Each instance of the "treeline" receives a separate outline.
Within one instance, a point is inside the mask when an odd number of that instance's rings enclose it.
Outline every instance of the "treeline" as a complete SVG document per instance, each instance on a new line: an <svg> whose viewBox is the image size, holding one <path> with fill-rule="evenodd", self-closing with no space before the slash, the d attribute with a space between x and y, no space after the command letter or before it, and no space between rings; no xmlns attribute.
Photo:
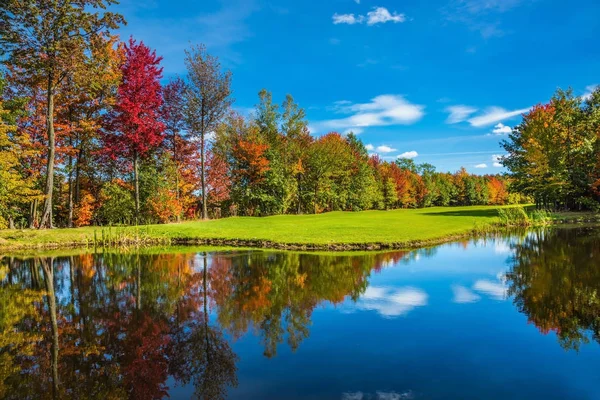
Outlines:
<svg viewBox="0 0 600 400"><path fill-rule="evenodd" d="M408 159L385 161L376 155L370 155L361 141L353 134L344 135L334 132L315 138L309 134L303 112L289 95L280 108L272 102L270 93L262 90L259 103L252 117L246 119L238 115L230 115L216 132L210 154L213 168L218 165L223 169L214 175L221 177L218 188L210 185L213 193L220 193L220 197L209 195L209 202L232 214L245 215L267 215L287 213L315 213L340 210L356 211L374 209L410 208L436 206L502 204L522 201L520 196L510 196L507 189L508 181L502 176L481 176L469 174L463 169L454 174L437 172L431 164L417 164Z"/></svg>
<svg viewBox="0 0 600 400"><path fill-rule="evenodd" d="M536 105L529 113L524 115L522 123L515 128L503 145L507 153L502 162L511 172L515 190L532 197L539 208L578 210L586 209L600 212L600 87L596 87L594 91L583 97L574 96L572 90L557 90L549 103Z"/></svg>
<svg viewBox="0 0 600 400"><path fill-rule="evenodd" d="M410 160L385 161L369 154L357 136L332 133L316 138L309 134L304 111L288 95L281 106L274 103L269 92L261 90L257 107L248 118L232 112L231 72L222 69L218 59L208 54L203 46L194 46L185 53L187 75L162 85L161 57L142 43L132 39L123 44L113 32L125 21L122 16L101 9L112 1L68 1L49 4L36 0L7 0L0 5L0 49L4 66L0 80L0 227L51 227L162 222L233 215L264 215L447 205L503 204L523 200L517 195L508 195L506 178L499 176L474 176L462 170L454 174L437 173L431 164L416 165Z"/></svg>

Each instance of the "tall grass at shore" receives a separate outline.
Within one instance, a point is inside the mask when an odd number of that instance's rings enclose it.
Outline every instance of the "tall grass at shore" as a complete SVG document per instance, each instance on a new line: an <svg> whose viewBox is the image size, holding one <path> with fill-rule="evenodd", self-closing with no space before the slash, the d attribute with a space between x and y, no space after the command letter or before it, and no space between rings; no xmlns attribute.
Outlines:
<svg viewBox="0 0 600 400"><path fill-rule="evenodd" d="M517 207L503 208L498 208L498 216L499 220L498 224L503 227L518 227L541 226L549 225L552 221L552 217L550 213L544 210L534 210L528 213L524 207L518 206Z"/></svg>

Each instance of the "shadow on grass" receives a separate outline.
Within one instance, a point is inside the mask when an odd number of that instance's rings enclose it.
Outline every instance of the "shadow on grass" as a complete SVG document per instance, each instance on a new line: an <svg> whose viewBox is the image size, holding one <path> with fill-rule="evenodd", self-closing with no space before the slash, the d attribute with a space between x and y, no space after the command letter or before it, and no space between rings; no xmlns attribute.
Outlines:
<svg viewBox="0 0 600 400"><path fill-rule="evenodd" d="M433 216L443 216L466 217L485 217L490 218L499 216L497 209L487 209L485 210L461 210L453 211L431 212L426 212L422 215Z"/></svg>

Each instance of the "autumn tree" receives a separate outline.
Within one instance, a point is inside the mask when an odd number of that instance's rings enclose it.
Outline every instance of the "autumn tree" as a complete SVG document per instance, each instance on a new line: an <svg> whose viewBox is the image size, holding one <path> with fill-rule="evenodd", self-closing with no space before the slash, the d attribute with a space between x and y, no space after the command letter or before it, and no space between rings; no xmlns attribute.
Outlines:
<svg viewBox="0 0 600 400"><path fill-rule="evenodd" d="M93 41L100 35L107 34L110 29L115 29L125 21L121 15L110 12L98 12L115 3L115 0L48 1L44 0L5 0L0 5L0 50L5 57L4 63L19 69L23 79L35 85L43 85L46 98L47 163L45 189L45 202L40 227L49 228L53 227L52 212L52 205L54 181L55 147L56 140L54 125L55 113L54 104L55 96L73 70L87 55Z"/></svg>
<svg viewBox="0 0 600 400"><path fill-rule="evenodd" d="M207 152L206 165L207 173L206 178L206 182L209 189L208 198L208 203L216 205L220 205L230 198L231 185L230 168L225 159L217 152L210 150Z"/></svg>
<svg viewBox="0 0 600 400"><path fill-rule="evenodd" d="M237 137L233 145L232 154L232 181L234 188L233 196L243 208L243 212L247 215L260 215L262 207L268 207L268 203L272 203L272 197L265 193L262 186L266 179L268 171L270 170L270 164L267 154L270 145L263 142L257 127L251 124L242 136Z"/></svg>
<svg viewBox="0 0 600 400"><path fill-rule="evenodd" d="M19 214L19 207L26 203L39 194L33 187L34 182L31 177L26 175L22 168L22 160L31 153L29 138L26 133L22 131L18 131L14 123L14 115L4 108L2 99L0 99L0 228L4 228L8 227L14 229L15 225L14 223L15 217ZM2 94L5 84L4 78L0 74L0 95Z"/></svg>
<svg viewBox="0 0 600 400"><path fill-rule="evenodd" d="M185 96L187 88L186 83L181 78L177 77L163 87L163 103L161 109L160 116L165 128L165 138L164 147L175 166L175 175L174 186L175 198L178 203L186 203L179 200L186 195L182 192L185 186L193 183L182 179L184 175L190 175L185 173L186 168L195 166L194 159L196 155L195 146L189 139L184 111L185 101ZM178 221L182 215L177 215Z"/></svg>
<svg viewBox="0 0 600 400"><path fill-rule="evenodd" d="M533 196L538 206L554 208L596 207L588 202L593 190L593 173L597 133L590 129L590 116L595 114L589 110L589 102L587 112L582 108L581 99L573 95L571 90L564 91L559 89L549 103L535 106L532 110L523 116L523 120L502 144L507 153L502 162L511 171L514 181L513 188L526 195Z"/></svg>
<svg viewBox="0 0 600 400"><path fill-rule="evenodd" d="M202 205L202 219L208 219L207 202L206 167L206 154L208 135L214 132L232 104L231 91L231 72L222 70L218 58L208 54L204 45L198 45L186 51L185 62L188 74L187 78L188 84L185 94L184 115L190 135L198 141L200 152L200 170Z"/></svg>
<svg viewBox="0 0 600 400"><path fill-rule="evenodd" d="M133 167L133 177L136 223L139 216L140 209L139 180L139 161L151 150L163 142L164 125L159 119L160 108L162 104L161 87L159 80L162 76L162 68L158 66L163 57L157 57L155 51L151 51L142 41L138 43L131 37L125 48L125 61L121 68L122 74L122 81L118 89L116 104L107 119L105 142L109 150L114 157L120 156L131 160Z"/></svg>
<svg viewBox="0 0 600 400"><path fill-rule="evenodd" d="M75 68L55 98L61 106L57 110L56 118L60 140L56 146L60 164L64 173L67 187L66 191L66 225L70 227L74 225L74 219L78 219L78 225L84 221L77 216L85 209L89 209L97 194L94 185L100 182L92 182L97 169L93 166L97 160L95 156L99 149L99 137L103 116L114 105L117 89L121 79L121 66L124 61L124 47L118 44L118 36L100 37L93 40L89 56Z"/></svg>

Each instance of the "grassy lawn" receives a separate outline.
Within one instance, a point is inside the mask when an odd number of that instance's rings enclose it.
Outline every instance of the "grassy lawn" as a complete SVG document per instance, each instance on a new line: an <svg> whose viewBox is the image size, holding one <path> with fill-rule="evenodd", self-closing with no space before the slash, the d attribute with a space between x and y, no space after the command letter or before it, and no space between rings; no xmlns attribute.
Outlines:
<svg viewBox="0 0 600 400"><path fill-rule="evenodd" d="M138 232L147 239L191 239L260 240L289 244L313 244L318 245L374 243L411 243L432 241L464 234L497 220L497 207L474 206L472 207L440 207L405 210L353 212L337 212L315 215L285 215L259 218L253 217L238 217L207 221L195 221L172 224L140 226ZM100 240L104 229L104 234L108 234L108 228L94 227L86 227L74 229L34 230L8 230L0 231L0 249L5 248L45 247L51 245L67 245L92 243L95 237ZM111 228L111 235L135 236L136 227Z"/></svg>

